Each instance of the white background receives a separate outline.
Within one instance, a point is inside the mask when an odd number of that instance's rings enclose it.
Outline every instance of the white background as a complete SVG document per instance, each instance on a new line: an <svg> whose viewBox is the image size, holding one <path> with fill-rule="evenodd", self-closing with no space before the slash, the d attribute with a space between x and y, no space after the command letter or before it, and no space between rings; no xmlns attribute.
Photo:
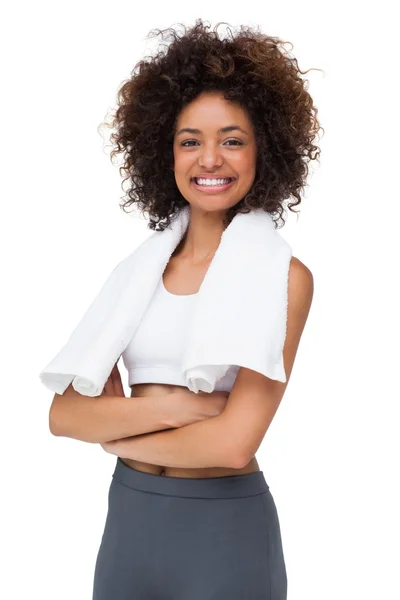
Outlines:
<svg viewBox="0 0 400 600"><path fill-rule="evenodd" d="M98 445L50 435L48 414L53 394L41 385L38 374L60 348L113 267L151 233L144 220L121 211L121 178L97 129L115 103L117 89L136 63L162 40L144 40L151 29L193 23L198 16L216 23L259 25L263 32L291 42L301 69L319 68L306 74L325 134L320 140L321 162L313 164L298 220L291 212L281 233L293 247L293 252L314 274L314 299L286 394L257 456L278 508L289 581L289 600L396 600L400 599L399 566L399 387L396 375L399 359L399 259L398 96L395 91L399 76L394 3L327 2L256 2L139 3L118 1L112 2L15 2L2 10L1 179L2 334L1 471L1 562L0 597L9 600L26 598L91 600L94 566L106 516L108 491L115 460Z"/></svg>

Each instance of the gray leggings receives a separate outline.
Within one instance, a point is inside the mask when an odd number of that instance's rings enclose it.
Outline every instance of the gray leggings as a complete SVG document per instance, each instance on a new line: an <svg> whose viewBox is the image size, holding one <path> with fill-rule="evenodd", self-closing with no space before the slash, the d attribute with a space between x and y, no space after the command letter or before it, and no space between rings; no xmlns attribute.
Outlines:
<svg viewBox="0 0 400 600"><path fill-rule="evenodd" d="M276 506L262 471L243 475L196 479L161 476L139 471L128 466L118 456L109 491L107 516L95 567L92 600L287 600L287 578L278 516Z"/></svg>

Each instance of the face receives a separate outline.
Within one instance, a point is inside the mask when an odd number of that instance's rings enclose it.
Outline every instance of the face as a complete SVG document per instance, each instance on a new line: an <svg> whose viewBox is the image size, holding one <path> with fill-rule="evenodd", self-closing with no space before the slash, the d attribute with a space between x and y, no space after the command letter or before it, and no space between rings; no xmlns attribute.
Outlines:
<svg viewBox="0 0 400 600"><path fill-rule="evenodd" d="M254 128L246 112L237 104L225 100L220 93L209 92L203 93L183 109L179 115L174 137L174 170L176 183L181 194L193 207L202 211L225 211L240 201L249 191L254 181L256 169L256 144Z"/></svg>

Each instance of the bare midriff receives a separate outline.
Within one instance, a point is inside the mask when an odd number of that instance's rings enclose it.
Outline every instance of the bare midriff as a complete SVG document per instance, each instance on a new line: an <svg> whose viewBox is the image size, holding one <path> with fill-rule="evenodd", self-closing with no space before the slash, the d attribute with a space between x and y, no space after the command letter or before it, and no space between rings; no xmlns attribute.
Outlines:
<svg viewBox="0 0 400 600"><path fill-rule="evenodd" d="M201 468L180 468L151 464L125 458L120 459L130 467L140 471L156 475L160 475L173 477L196 478L206 478L226 476L246 474L261 470L255 457L252 457L249 463L243 468L237 469L223 467ZM179 391L186 389L181 386L162 384L147 383L145 384L138 384L131 386L131 397L162 395Z"/></svg>

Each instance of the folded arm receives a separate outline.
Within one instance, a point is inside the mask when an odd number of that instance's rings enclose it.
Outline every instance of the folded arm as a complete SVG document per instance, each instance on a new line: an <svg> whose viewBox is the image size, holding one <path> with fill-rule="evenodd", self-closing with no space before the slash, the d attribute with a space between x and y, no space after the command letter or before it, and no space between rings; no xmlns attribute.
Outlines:
<svg viewBox="0 0 400 600"><path fill-rule="evenodd" d="M108 452L121 457L162 466L181 468L202 468L217 467L240 468L242 465L237 453L233 439L229 437L224 412L219 415L175 429L111 441L101 445Z"/></svg>
<svg viewBox="0 0 400 600"><path fill-rule="evenodd" d="M91 443L101 443L119 438L123 438L161 430L167 430L175 426L173 420L173 412L181 403L177 394L149 397L132 397L103 395L95 397L84 396L74 390L71 384L62 395L55 394L49 413L49 427L52 435L67 437Z"/></svg>
<svg viewBox="0 0 400 600"><path fill-rule="evenodd" d="M313 277L311 271L295 257L291 263L289 277L287 330L283 353L284 362L287 379L284 383L269 378L253 370L241 366L225 407L220 415L176 429L108 442L102 446L106 451L121 457L159 465L181 468L195 468L222 467L241 468L247 464L256 453L277 411L289 381L302 334L309 312L313 296Z"/></svg>

